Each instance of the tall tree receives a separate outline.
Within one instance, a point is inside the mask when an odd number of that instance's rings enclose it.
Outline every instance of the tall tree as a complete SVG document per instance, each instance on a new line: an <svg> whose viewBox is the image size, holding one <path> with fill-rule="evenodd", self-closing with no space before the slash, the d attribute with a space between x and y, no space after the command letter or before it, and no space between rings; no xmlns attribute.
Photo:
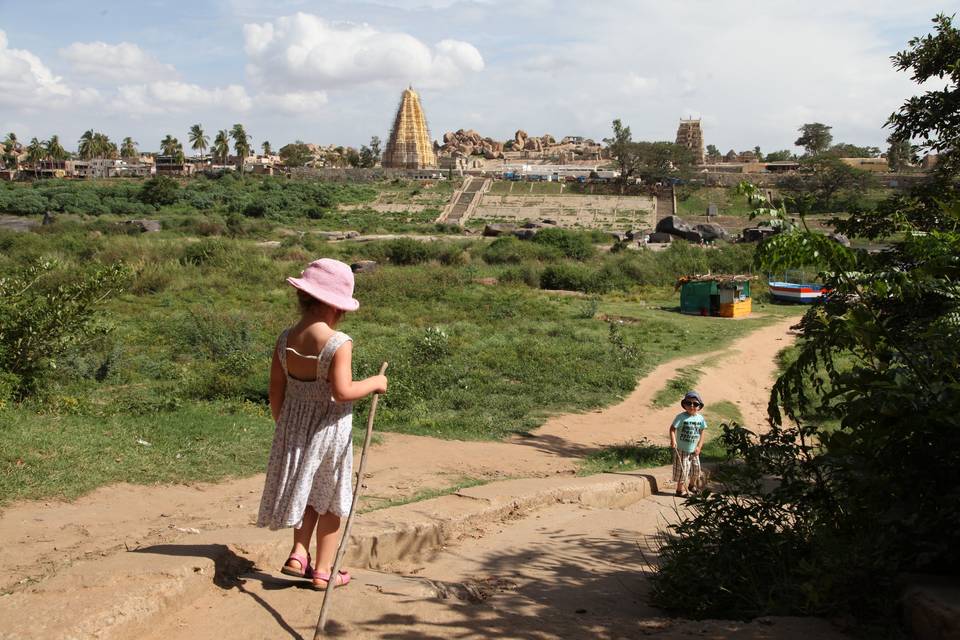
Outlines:
<svg viewBox="0 0 960 640"><path fill-rule="evenodd" d="M754 147L753 152L756 157L757 162L763 162L764 160L764 156L761 151L761 147L758 145Z"/></svg>
<svg viewBox="0 0 960 640"><path fill-rule="evenodd" d="M4 165L8 168L16 170L19 165L19 156L22 146L18 141L15 133L11 132L7 134L3 144L3 154Z"/></svg>
<svg viewBox="0 0 960 640"><path fill-rule="evenodd" d="M161 154L167 156L175 156L179 147L181 146L178 140L170 134L167 134L161 142L160 144L161 150Z"/></svg>
<svg viewBox="0 0 960 640"><path fill-rule="evenodd" d="M261 145L262 151L264 156L269 156L273 155L272 147L269 141L264 141Z"/></svg>
<svg viewBox="0 0 960 640"><path fill-rule="evenodd" d="M382 154L381 139L375 135L371 137L369 148L373 156L374 156L375 162L379 162Z"/></svg>
<svg viewBox="0 0 960 640"><path fill-rule="evenodd" d="M611 138L604 138L603 142L608 146L610 157L614 159L620 172L619 181L622 189L637 168L637 153L632 141L632 135L629 126L624 126L620 119L615 119L612 123L613 134Z"/></svg>
<svg viewBox="0 0 960 640"><path fill-rule="evenodd" d="M766 154L765 159L766 162L778 162L787 161L793 159L794 157L793 153L788 150L780 150Z"/></svg>
<svg viewBox="0 0 960 640"><path fill-rule="evenodd" d="M78 142L78 155L81 159L88 160L94 157L94 131L89 129L84 132Z"/></svg>
<svg viewBox="0 0 960 640"><path fill-rule="evenodd" d="M219 131L214 141L214 145L212 150L214 155L220 164L226 164L229 155L230 145L230 132L224 129Z"/></svg>
<svg viewBox="0 0 960 640"><path fill-rule="evenodd" d="M33 166L35 177L39 177L40 164L46 157L47 153L44 145L38 138L33 137L27 147L27 159L31 164Z"/></svg>
<svg viewBox="0 0 960 640"><path fill-rule="evenodd" d="M199 152L200 159L203 160L204 151L207 149L210 137L205 134L201 125L199 124L195 124L191 126L189 133L189 140L193 149Z"/></svg>
<svg viewBox="0 0 960 640"><path fill-rule="evenodd" d="M139 155L137 148L137 142L133 141L132 137L128 137L123 138L120 149L120 154L122 158L128 159L137 158Z"/></svg>
<svg viewBox="0 0 960 640"><path fill-rule="evenodd" d="M893 56L894 65L898 70L911 72L914 83L921 84L934 79L948 81L941 91L939 82L929 90L906 101L900 109L889 117L887 125L893 128L897 139L916 140L918 152L939 154L938 165L941 171L956 173L960 167L960 54L960 32L952 23L952 16L938 14L933 20L935 32L922 37L916 37L909 41L909 48Z"/></svg>
<svg viewBox="0 0 960 640"><path fill-rule="evenodd" d="M723 157L719 150L716 146L712 144L708 144L706 147L706 156L713 161L717 161Z"/></svg>
<svg viewBox="0 0 960 640"><path fill-rule="evenodd" d="M306 144L302 140L298 140L294 143L285 145L279 150L279 154L285 166L293 168L303 166L313 159L313 156Z"/></svg>
<svg viewBox="0 0 960 640"><path fill-rule="evenodd" d="M799 129L801 136L793 143L797 146L803 147L808 155L816 155L828 149L832 141L831 127L824 124L815 122L802 125Z"/></svg>
<svg viewBox="0 0 960 640"><path fill-rule="evenodd" d="M242 124L234 124L229 134L234 141L234 148L238 156L239 170L242 176L244 172L245 160L250 151L251 139Z"/></svg>
<svg viewBox="0 0 960 640"><path fill-rule="evenodd" d="M915 150L909 140L898 139L895 135L891 134L887 140L889 145L887 153L887 160L890 170L896 172L901 171L915 162Z"/></svg>
<svg viewBox="0 0 960 640"><path fill-rule="evenodd" d="M69 154L64 148L59 140L58 135L52 135L46 146L46 154L53 162L61 162L67 159Z"/></svg>

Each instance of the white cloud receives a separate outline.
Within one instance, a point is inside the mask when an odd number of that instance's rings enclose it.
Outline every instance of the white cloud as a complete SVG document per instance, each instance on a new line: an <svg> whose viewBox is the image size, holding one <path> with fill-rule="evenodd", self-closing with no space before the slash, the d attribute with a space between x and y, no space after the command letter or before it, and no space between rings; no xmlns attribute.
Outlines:
<svg viewBox="0 0 960 640"><path fill-rule="evenodd" d="M466 75L484 69L484 61L478 50L471 44L459 40L443 39L432 48L418 39L406 33L382 32L367 24L333 23L313 14L299 13L260 24L244 25L245 49L248 56L247 73L253 83L273 92L298 92L306 90L321 90L383 82L402 83L411 82L423 86L444 87L460 84Z"/></svg>
<svg viewBox="0 0 960 640"><path fill-rule="evenodd" d="M158 81L145 84L120 86L117 90L117 100L111 105L113 110L129 113L134 116L141 114L156 114L168 112L188 112L206 109L212 107L234 111L247 111L252 107L252 101L245 88L239 85L229 85L225 87L205 88L195 84L190 84L177 81Z"/></svg>
<svg viewBox="0 0 960 640"><path fill-rule="evenodd" d="M255 98L254 102L257 107L267 110L275 110L292 114L302 114L309 113L326 104L329 100L325 91L307 91L305 92L293 92L281 94L258 94Z"/></svg>
<svg viewBox="0 0 960 640"><path fill-rule="evenodd" d="M62 106L75 94L61 77L57 76L36 56L28 51L9 48L6 33L0 29L0 105L19 107L36 106ZM82 97L89 98L92 94L86 93Z"/></svg>
<svg viewBox="0 0 960 640"><path fill-rule="evenodd" d="M177 78L177 72L172 65L162 63L135 44L124 42L114 45L96 40L96 42L76 42L65 48L60 50L60 55L71 63L76 72L109 81L117 82L170 80Z"/></svg>

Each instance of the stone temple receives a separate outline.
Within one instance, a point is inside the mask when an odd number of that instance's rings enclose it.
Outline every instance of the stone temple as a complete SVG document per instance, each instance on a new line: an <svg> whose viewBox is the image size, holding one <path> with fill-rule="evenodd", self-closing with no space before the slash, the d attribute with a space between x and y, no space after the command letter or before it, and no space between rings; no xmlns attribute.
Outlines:
<svg viewBox="0 0 960 640"><path fill-rule="evenodd" d="M690 150L693 155L693 160L695 164L704 164L705 160L705 155L701 122L699 119L681 119L677 132L676 140L676 144L683 146Z"/></svg>
<svg viewBox="0 0 960 640"><path fill-rule="evenodd" d="M436 168L437 161L424 113L417 93L410 87L403 92L390 135L384 151L382 163L384 168L415 169Z"/></svg>

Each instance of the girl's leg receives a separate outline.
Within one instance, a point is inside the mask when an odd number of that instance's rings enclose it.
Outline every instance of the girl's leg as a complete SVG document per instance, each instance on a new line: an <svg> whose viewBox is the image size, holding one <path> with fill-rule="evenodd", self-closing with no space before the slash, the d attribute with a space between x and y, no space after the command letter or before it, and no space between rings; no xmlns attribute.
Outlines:
<svg viewBox="0 0 960 640"><path fill-rule="evenodd" d="M317 543L316 568L317 573L330 574L337 550L339 539L338 535L341 521L340 517L328 512L318 516L316 522Z"/></svg>
<svg viewBox="0 0 960 640"><path fill-rule="evenodd" d="M316 525L318 517L317 511L312 506L307 506L304 513L300 527L293 530L293 546L290 555L296 554L307 556L313 531ZM288 560L288 566L299 571L305 571L307 567L301 567L296 560Z"/></svg>

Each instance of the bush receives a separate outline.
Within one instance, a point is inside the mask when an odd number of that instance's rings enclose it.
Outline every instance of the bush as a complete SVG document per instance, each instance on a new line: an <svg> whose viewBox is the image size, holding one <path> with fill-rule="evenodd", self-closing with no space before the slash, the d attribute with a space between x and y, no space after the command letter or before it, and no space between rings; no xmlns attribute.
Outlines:
<svg viewBox="0 0 960 640"><path fill-rule="evenodd" d="M16 385L11 394L18 399L33 394L44 385L50 372L57 369L57 361L71 349L82 346L94 336L108 330L98 322L99 305L106 298L120 291L128 277L125 270L119 263L85 272L60 269L54 262L37 262L9 277L0 279L0 371L7 374L6 385Z"/></svg>
<svg viewBox="0 0 960 640"><path fill-rule="evenodd" d="M140 194L140 198L144 203L151 204L157 207L174 204L178 201L180 188L177 182L172 178L165 176L159 176L147 180L143 185Z"/></svg>
<svg viewBox="0 0 960 640"><path fill-rule="evenodd" d="M532 240L535 244L550 246L556 248L566 257L578 260L584 260L594 255L595 251L589 237L584 234L556 227L549 227L539 230Z"/></svg>
<svg viewBox="0 0 960 640"><path fill-rule="evenodd" d="M425 243L407 238L399 238L388 242L385 246L385 252L388 259L393 263L399 265L411 265L423 263L431 259L433 253L432 248Z"/></svg>
<svg viewBox="0 0 960 640"><path fill-rule="evenodd" d="M556 259L563 255L562 251L553 246L522 241L513 236L503 236L498 238L485 248L482 254L482 259L489 264L517 264L531 260Z"/></svg>
<svg viewBox="0 0 960 640"><path fill-rule="evenodd" d="M589 293L601 293L607 291L611 288L609 282L601 278L599 274L586 266L566 263L560 263L547 266L540 276L540 287L544 289L557 290L571 290Z"/></svg>

